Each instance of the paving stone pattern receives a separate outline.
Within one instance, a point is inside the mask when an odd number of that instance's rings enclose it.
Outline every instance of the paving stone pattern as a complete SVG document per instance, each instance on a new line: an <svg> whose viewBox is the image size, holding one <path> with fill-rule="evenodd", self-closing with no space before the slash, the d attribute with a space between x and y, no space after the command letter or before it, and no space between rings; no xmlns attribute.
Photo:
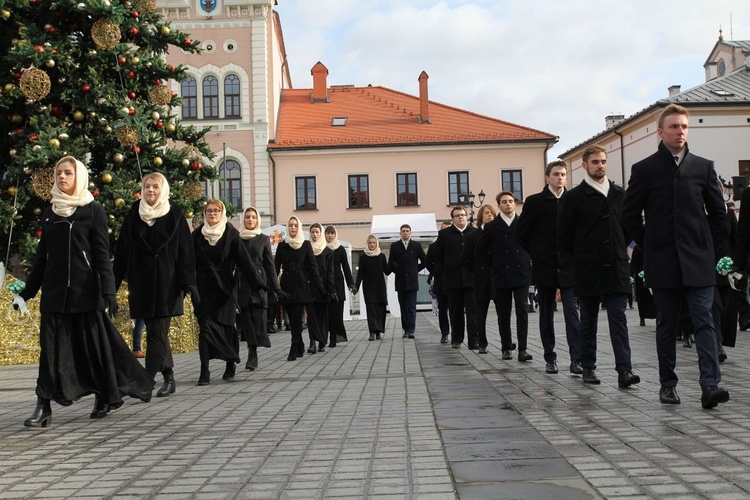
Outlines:
<svg viewBox="0 0 750 500"><path fill-rule="evenodd" d="M401 339L400 322L389 317L384 341L367 341L366 321L348 321L349 343L287 363L289 332L271 335L273 348L259 350L260 365L256 373L238 369L235 381L222 381L223 363L212 360L212 384L196 387L199 370L198 352L176 355L177 394L146 404L130 400L103 420L90 420L93 396L64 408L53 403L53 425L46 429L26 429L21 424L35 406L36 365L0 367L0 498L106 498L309 499L320 498L435 499L703 499L745 499L750 497L750 440L748 410L748 334L742 331L722 370L731 401L713 410L701 410L696 351L678 346L681 405L665 406L659 403L653 320L639 328L637 314L628 310L634 370L644 381L635 388L619 390L604 312L600 318L598 386L583 385L580 376L569 375L561 312L557 313L559 375L545 374L536 314L530 314L530 350L535 359L528 363L501 360L496 318L489 319L489 355L440 343L436 317L420 312L415 340Z"/></svg>

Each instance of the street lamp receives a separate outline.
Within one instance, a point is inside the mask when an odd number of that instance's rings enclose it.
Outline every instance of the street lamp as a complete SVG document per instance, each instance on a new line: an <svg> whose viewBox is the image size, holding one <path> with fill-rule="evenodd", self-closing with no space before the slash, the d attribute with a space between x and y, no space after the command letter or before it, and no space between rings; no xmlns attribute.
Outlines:
<svg viewBox="0 0 750 500"><path fill-rule="evenodd" d="M473 224L474 220L474 215L475 213L474 208L479 208L483 205L486 195L481 189L478 195L473 194L470 189L469 194L460 193L458 196L459 204L470 208L470 215L469 224ZM479 205L475 205L474 201L477 195L479 198Z"/></svg>

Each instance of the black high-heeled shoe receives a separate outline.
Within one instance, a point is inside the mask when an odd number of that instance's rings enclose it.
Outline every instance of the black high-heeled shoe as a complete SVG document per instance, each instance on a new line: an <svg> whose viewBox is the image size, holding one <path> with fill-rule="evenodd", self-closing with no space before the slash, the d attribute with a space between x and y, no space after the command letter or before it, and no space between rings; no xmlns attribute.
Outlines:
<svg viewBox="0 0 750 500"><path fill-rule="evenodd" d="M95 404L90 416L91 419L99 419L105 417L109 413L110 409L110 405L104 402L96 396L95 400Z"/></svg>
<svg viewBox="0 0 750 500"><path fill-rule="evenodd" d="M51 409L50 400L38 398L37 404L31 416L23 422L25 427L48 427L51 423Z"/></svg>
<svg viewBox="0 0 750 500"><path fill-rule="evenodd" d="M173 372L169 371L171 372L163 374L164 378L163 384L156 394L157 397L167 397L171 394L175 394L176 386Z"/></svg>

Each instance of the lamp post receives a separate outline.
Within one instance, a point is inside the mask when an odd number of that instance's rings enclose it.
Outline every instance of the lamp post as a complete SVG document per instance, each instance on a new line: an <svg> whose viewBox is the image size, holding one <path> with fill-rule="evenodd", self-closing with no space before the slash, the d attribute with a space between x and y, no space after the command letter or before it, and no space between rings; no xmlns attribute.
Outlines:
<svg viewBox="0 0 750 500"><path fill-rule="evenodd" d="M470 189L469 194L461 193L458 196L459 204L463 206L469 207L470 213L469 224L474 224L474 215L475 213L474 208L479 208L483 205L486 195L481 189L478 195L473 194ZM474 201L477 196L479 197L480 205L475 205Z"/></svg>

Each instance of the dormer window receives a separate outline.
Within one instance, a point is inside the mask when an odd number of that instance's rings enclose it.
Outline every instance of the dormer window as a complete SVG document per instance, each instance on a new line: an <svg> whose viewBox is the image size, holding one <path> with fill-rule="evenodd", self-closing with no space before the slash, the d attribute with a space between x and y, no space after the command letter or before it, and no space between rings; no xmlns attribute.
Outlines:
<svg viewBox="0 0 750 500"><path fill-rule="evenodd" d="M333 117L331 122L331 126L341 127L346 126L348 118L346 117Z"/></svg>

